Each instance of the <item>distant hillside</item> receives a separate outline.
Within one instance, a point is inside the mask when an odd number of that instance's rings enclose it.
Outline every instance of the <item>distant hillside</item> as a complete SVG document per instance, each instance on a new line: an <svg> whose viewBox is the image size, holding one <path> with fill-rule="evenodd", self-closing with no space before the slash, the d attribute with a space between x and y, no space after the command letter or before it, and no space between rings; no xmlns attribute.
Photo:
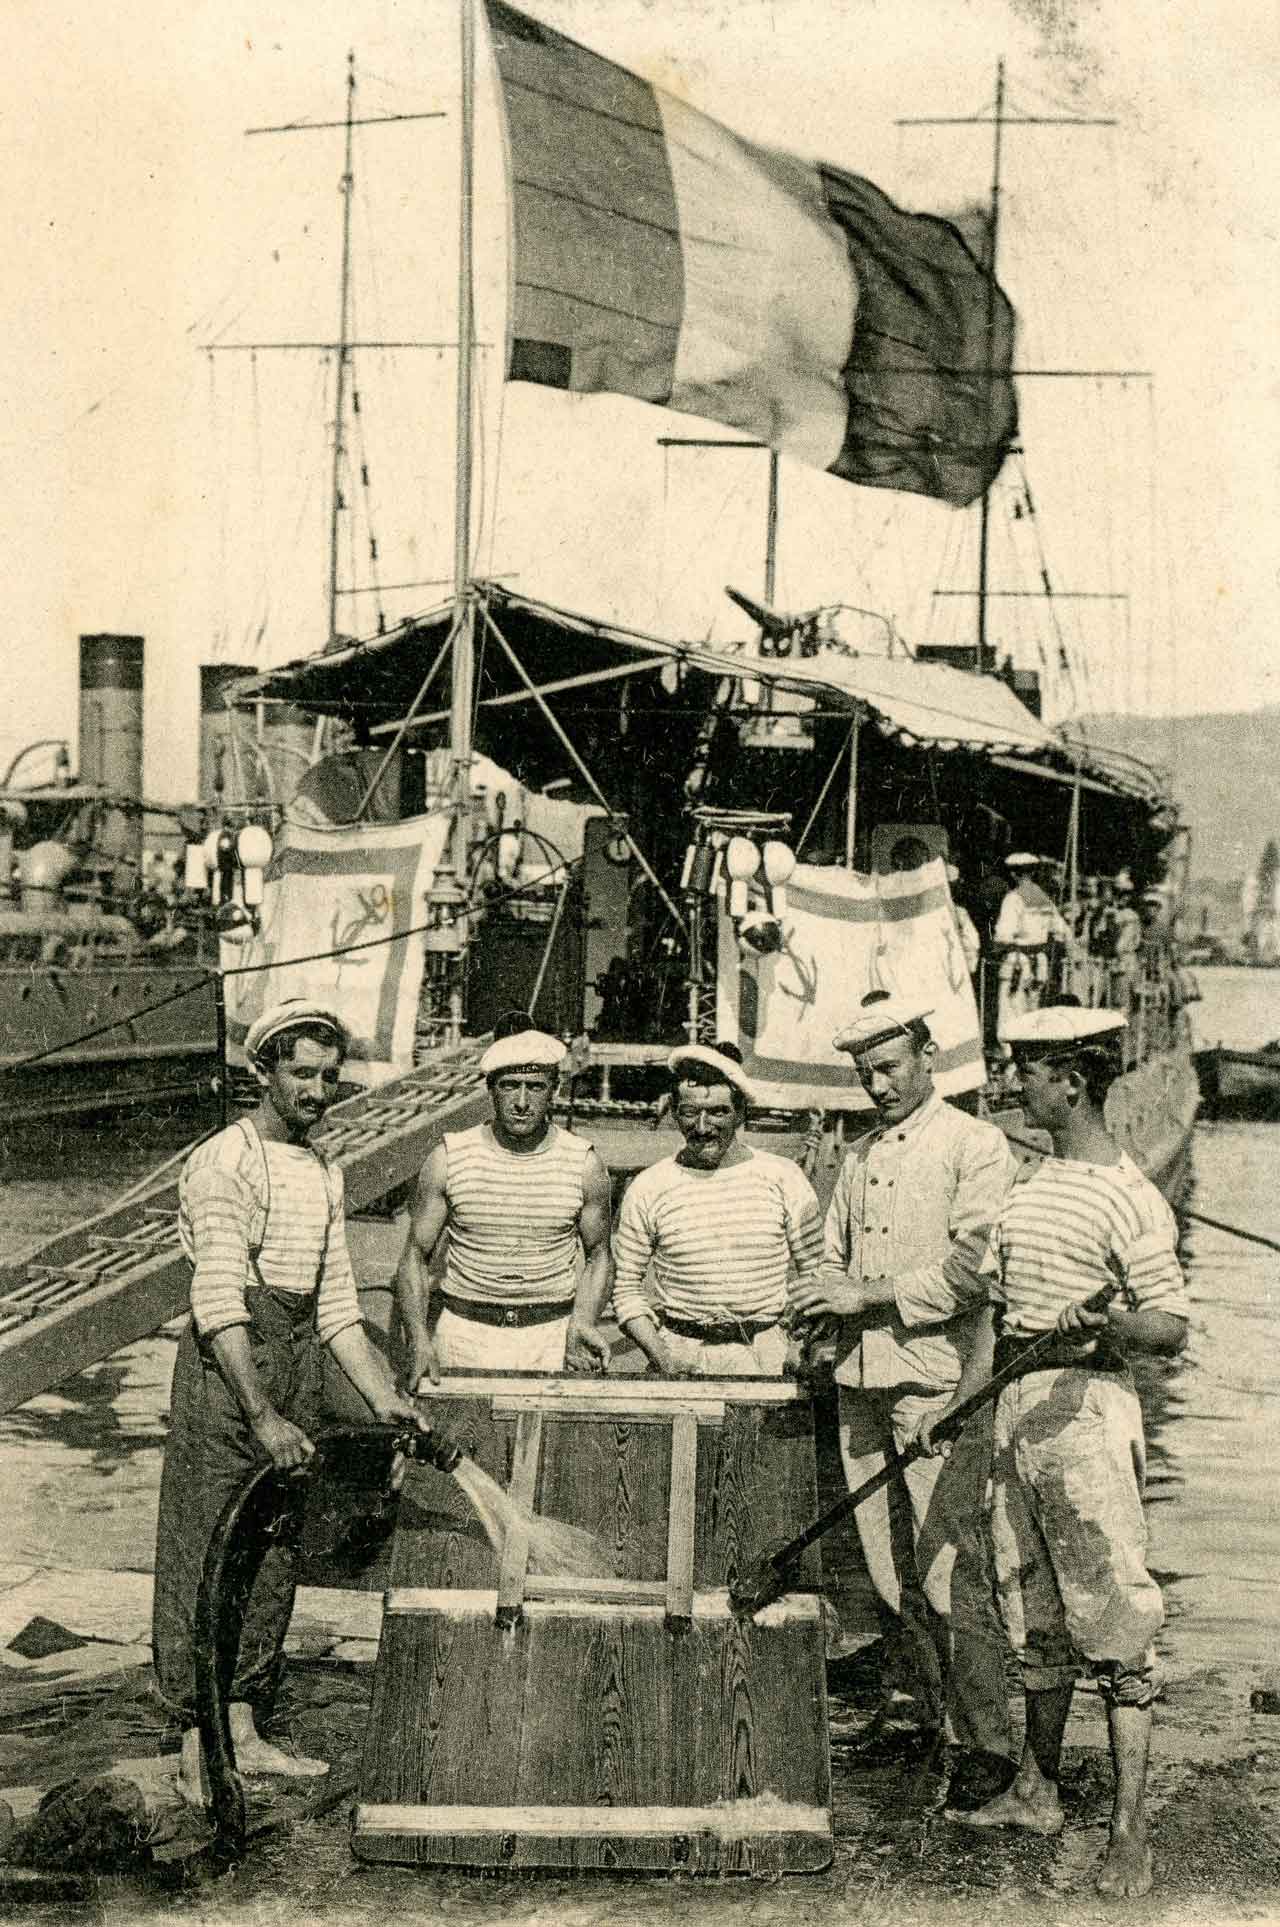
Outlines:
<svg viewBox="0 0 1280 1927"><path fill-rule="evenodd" d="M1280 705L1249 712L1207 714L1170 719L1109 716L1089 718L1081 725L1088 736L1170 771L1183 818L1192 827L1192 877L1237 881L1254 868L1267 838L1280 835Z"/></svg>

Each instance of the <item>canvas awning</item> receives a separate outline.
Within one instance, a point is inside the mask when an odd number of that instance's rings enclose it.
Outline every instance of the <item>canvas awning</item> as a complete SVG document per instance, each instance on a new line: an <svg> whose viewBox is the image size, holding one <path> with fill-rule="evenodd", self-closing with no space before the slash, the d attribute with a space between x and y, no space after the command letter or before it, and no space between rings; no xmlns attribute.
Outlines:
<svg viewBox="0 0 1280 1927"><path fill-rule="evenodd" d="M545 692L658 671L669 661L718 677L733 675L811 695L820 710L862 713L887 734L909 745L993 754L1039 756L1093 769L1093 754L1044 724L1028 710L1004 681L910 658L863 654L833 646L810 658L762 657L750 646L682 642L600 621L487 582L475 590L531 677ZM409 710L448 634L454 610L451 602L382 636L317 653L233 685L232 700L275 699L360 721L379 738ZM487 711L517 710L531 699L509 664L488 648L480 707ZM1112 768L1096 770L1107 786L1134 794L1150 794L1151 772L1125 782ZM448 714L448 689L436 686L416 712L423 725Z"/></svg>

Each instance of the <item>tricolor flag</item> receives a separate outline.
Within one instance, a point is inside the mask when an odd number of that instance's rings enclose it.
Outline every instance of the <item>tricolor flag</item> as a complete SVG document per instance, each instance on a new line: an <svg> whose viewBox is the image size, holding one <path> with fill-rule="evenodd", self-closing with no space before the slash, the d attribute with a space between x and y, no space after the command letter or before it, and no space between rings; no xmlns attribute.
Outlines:
<svg viewBox="0 0 1280 1927"><path fill-rule="evenodd" d="M514 211L514 306L508 377L580 392L614 391L711 419L850 481L970 504L993 482L1016 430L1016 402L1010 374L1014 326L1010 304L949 221L902 211L867 180L751 144L700 112L498 0L485 0L506 111Z"/></svg>

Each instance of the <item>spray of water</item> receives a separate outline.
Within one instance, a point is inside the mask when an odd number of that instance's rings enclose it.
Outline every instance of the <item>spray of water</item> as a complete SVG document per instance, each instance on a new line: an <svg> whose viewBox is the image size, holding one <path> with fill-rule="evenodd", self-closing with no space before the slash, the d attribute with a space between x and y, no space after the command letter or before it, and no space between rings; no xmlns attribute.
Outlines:
<svg viewBox="0 0 1280 1927"><path fill-rule="evenodd" d="M555 1576L598 1578L615 1576L615 1562L604 1545L591 1532L524 1509L469 1457L462 1456L453 1470L453 1475L475 1511L491 1544L500 1557L509 1532L519 1523L527 1526L529 1534L529 1571L544 1577Z"/></svg>

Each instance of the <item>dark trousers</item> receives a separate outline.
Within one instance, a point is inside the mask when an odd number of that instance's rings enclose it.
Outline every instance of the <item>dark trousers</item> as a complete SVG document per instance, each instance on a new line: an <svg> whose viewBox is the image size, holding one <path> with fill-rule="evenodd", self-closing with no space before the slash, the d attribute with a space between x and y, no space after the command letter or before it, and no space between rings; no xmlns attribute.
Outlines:
<svg viewBox="0 0 1280 1927"><path fill-rule="evenodd" d="M195 1604L204 1556L225 1502L268 1460L208 1347L189 1324L179 1342L172 1389L170 1423L160 1490L153 1605L153 1657L158 1694L187 1726L195 1723L194 1654L193 1648ZM314 1299L251 1286L245 1293L251 1319L247 1331L253 1361L266 1396L280 1414L313 1435L319 1421L322 1384L322 1350L314 1328ZM262 1716L269 1712L279 1682L283 1645L292 1613L295 1590L295 1549L283 1540L270 1547L250 1593L230 1700L250 1702Z"/></svg>

